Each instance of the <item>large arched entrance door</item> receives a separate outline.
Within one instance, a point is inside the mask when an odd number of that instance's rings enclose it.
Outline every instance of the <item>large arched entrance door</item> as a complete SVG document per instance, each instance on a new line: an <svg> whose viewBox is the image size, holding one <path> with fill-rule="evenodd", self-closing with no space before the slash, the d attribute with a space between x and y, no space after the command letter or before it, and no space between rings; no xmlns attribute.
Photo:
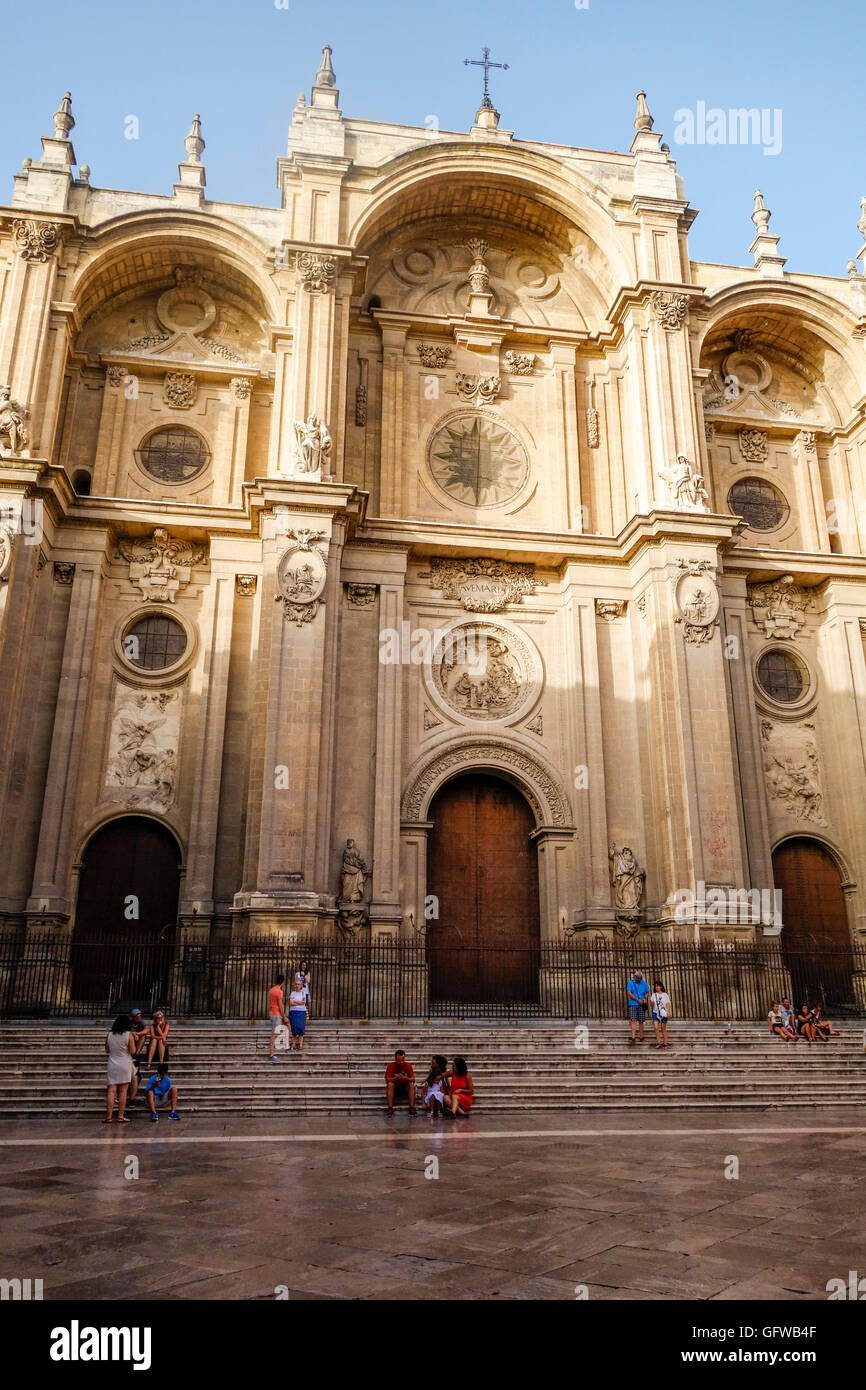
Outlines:
<svg viewBox="0 0 866 1390"><path fill-rule="evenodd" d="M446 1007L472 1006L473 1013L498 1012L503 1006L538 1001L539 898L537 852L530 837L535 823L529 805L510 783L491 775L474 774L457 777L439 789L427 813L432 825L428 846L427 891L438 899L438 917L429 920L427 934L431 1003Z"/></svg>
<svg viewBox="0 0 866 1390"><path fill-rule="evenodd" d="M107 1005L149 1007L166 989L172 956L178 907L180 854L175 838L159 823L148 818L131 816L111 821L95 834L86 847L81 870L72 951L72 999L82 1001L105 1000Z"/></svg>
<svg viewBox="0 0 866 1390"><path fill-rule="evenodd" d="M782 894L782 947L784 960L790 974L797 1006L805 1000L811 1004L818 1002L836 1008L853 1005L853 954L840 875L835 860L820 842L807 838L798 838L783 842L772 855L775 886Z"/></svg>

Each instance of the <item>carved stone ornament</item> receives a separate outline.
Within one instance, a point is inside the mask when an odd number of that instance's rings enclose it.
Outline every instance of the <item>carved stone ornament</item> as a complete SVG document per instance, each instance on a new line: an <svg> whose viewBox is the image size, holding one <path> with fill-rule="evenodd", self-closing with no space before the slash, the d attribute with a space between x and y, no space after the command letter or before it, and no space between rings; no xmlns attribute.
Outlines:
<svg viewBox="0 0 866 1390"><path fill-rule="evenodd" d="M435 427L428 445L428 465L435 483L453 500L473 508L502 506L519 494L529 476L529 461L525 448L515 432L495 415L459 410Z"/></svg>
<svg viewBox="0 0 866 1390"><path fill-rule="evenodd" d="M76 568L74 563L66 562L54 562L53 567L53 571L54 581L58 584L64 586L71 586L73 582Z"/></svg>
<svg viewBox="0 0 866 1390"><path fill-rule="evenodd" d="M429 792L456 771L475 768L496 768L513 773L519 779L522 792L529 802L538 824L566 829L571 828L571 811L563 791L541 763L527 752L501 739L489 738L470 738L446 749L436 752L409 776L407 788L402 799L401 818L405 823L419 820Z"/></svg>
<svg viewBox="0 0 866 1390"><path fill-rule="evenodd" d="M348 603L352 606L361 608L374 606L378 585L370 583L350 583L346 585Z"/></svg>
<svg viewBox="0 0 866 1390"><path fill-rule="evenodd" d="M813 600L810 592L795 583L792 575L785 575L775 582L747 585L747 597L756 625L762 629L766 637L791 640L796 638L805 622L805 610L813 606Z"/></svg>
<svg viewBox="0 0 866 1390"><path fill-rule="evenodd" d="M127 373L126 368L120 365L114 364L109 364L106 369L106 377L107 383L110 388L117 389L123 386Z"/></svg>
<svg viewBox="0 0 866 1390"><path fill-rule="evenodd" d="M175 800L180 729L181 697L179 690L144 691L117 684L109 741L106 781L108 799L122 802L127 808L142 807L164 810Z"/></svg>
<svg viewBox="0 0 866 1390"><path fill-rule="evenodd" d="M359 380L355 393L355 426L363 428L367 425L368 405L368 388L367 384L369 359L359 357Z"/></svg>
<svg viewBox="0 0 866 1390"><path fill-rule="evenodd" d="M525 594L533 595L537 586L546 586L546 581L535 578L535 567L532 563L503 561L483 557L475 559L454 559L446 557L432 557L430 570L419 573L419 578L429 579L431 588L440 591L445 598L458 600L466 611L487 613L503 611L509 604L519 604Z"/></svg>
<svg viewBox="0 0 866 1390"><path fill-rule="evenodd" d="M17 457L29 446L30 434L26 423L30 416L29 409L11 398L11 387L4 383L0 388L0 457Z"/></svg>
<svg viewBox="0 0 866 1390"><path fill-rule="evenodd" d="M235 581L236 593L241 597L253 597L257 588L257 576L254 574L236 574Z"/></svg>
<svg viewBox="0 0 866 1390"><path fill-rule="evenodd" d="M675 582L675 601L679 616L674 621L682 625L686 643L702 645L710 641L718 624L717 618L720 606L720 599L715 580L715 571L708 560L677 560L678 568L687 570Z"/></svg>
<svg viewBox="0 0 866 1390"><path fill-rule="evenodd" d="M324 538L324 533L305 530L288 531L288 536L296 542L283 553L277 568L277 579L279 590L274 599L282 602L286 619L300 627L314 620L319 609L327 578L327 564L325 552L313 543Z"/></svg>
<svg viewBox="0 0 866 1390"><path fill-rule="evenodd" d="M466 622L439 635L429 672L430 685L442 704L465 720L487 722L516 719L536 695L541 683L540 662L524 637L495 624Z"/></svg>
<svg viewBox="0 0 866 1390"><path fill-rule="evenodd" d="M525 727L528 731L533 733L540 737L543 737L543 715L540 711L532 721L528 722Z"/></svg>
<svg viewBox="0 0 866 1390"><path fill-rule="evenodd" d="M446 365L451 355L451 348L443 344L436 344L418 343L417 348L418 355L423 365L433 368L440 368Z"/></svg>
<svg viewBox="0 0 866 1390"><path fill-rule="evenodd" d="M796 436L793 442L792 448L792 452L797 459L804 460L808 455L816 452L816 431L801 430Z"/></svg>
<svg viewBox="0 0 866 1390"><path fill-rule="evenodd" d="M609 847L610 878L613 891L616 932L627 938L633 938L639 931L642 913L640 905L644 890L646 874L639 866L632 850L628 847L618 848L612 843Z"/></svg>
<svg viewBox="0 0 866 1390"><path fill-rule="evenodd" d="M230 382L230 388L233 399L237 402L242 402L250 397L252 389L252 383L247 377L233 377Z"/></svg>
<svg viewBox="0 0 866 1390"><path fill-rule="evenodd" d="M716 429L715 423L710 421L705 421L704 425L705 439L708 444L714 441Z"/></svg>
<svg viewBox="0 0 866 1390"><path fill-rule="evenodd" d="M598 448L600 443L599 416L598 410L590 405L586 411L587 436L588 442L590 448Z"/></svg>
<svg viewBox="0 0 866 1390"><path fill-rule="evenodd" d="M659 476L666 482L672 507L681 511L708 512L708 496L702 475L689 461L685 455L679 454L672 468L659 471Z"/></svg>
<svg viewBox="0 0 866 1390"><path fill-rule="evenodd" d="M671 332L676 331L683 327L687 316L688 300L685 295L664 291L655 291L651 297L651 304L653 313L656 319L665 330Z"/></svg>
<svg viewBox="0 0 866 1390"><path fill-rule="evenodd" d="M505 352L505 360L508 371L515 375L527 376L532 374L537 354L521 353L510 350Z"/></svg>
<svg viewBox="0 0 866 1390"><path fill-rule="evenodd" d="M195 376L191 373L179 371L168 371L165 377L163 387L163 400L170 408L185 409L192 407L195 403L198 389Z"/></svg>
<svg viewBox="0 0 866 1390"><path fill-rule="evenodd" d="M599 599L595 599L595 607L596 615L608 622L612 622L624 616L626 609L626 601L618 601Z"/></svg>
<svg viewBox="0 0 866 1390"><path fill-rule="evenodd" d="M370 868L365 862L354 839L347 839L341 862L338 901L339 905L360 903L363 901L365 888L370 875Z"/></svg>
<svg viewBox="0 0 866 1390"><path fill-rule="evenodd" d="M473 294L482 294L488 291L490 278L489 272L484 260L488 250L488 242L480 238L472 238L465 243L473 259L473 263L468 274L469 283Z"/></svg>
<svg viewBox="0 0 866 1390"><path fill-rule="evenodd" d="M296 269L306 292L311 293L325 293L333 288L336 276L336 260L333 256L321 255L304 251L297 256Z"/></svg>
<svg viewBox="0 0 866 1390"><path fill-rule="evenodd" d="M355 938L368 924L369 919L365 907L340 907L337 912L336 922L338 929L347 940Z"/></svg>
<svg viewBox="0 0 866 1390"><path fill-rule="evenodd" d="M129 563L129 578L149 601L174 603L178 590L190 581L192 567L205 563L206 551L204 546L172 538L164 528L156 528L150 538L134 539L121 538L118 542L118 554Z"/></svg>
<svg viewBox="0 0 866 1390"><path fill-rule="evenodd" d="M294 425L295 441L295 457L293 475L306 481L320 481L330 462L332 442L327 426L315 413L311 413L306 420L296 421Z"/></svg>
<svg viewBox="0 0 866 1390"><path fill-rule="evenodd" d="M437 727L441 727L443 721L437 718L425 703L423 717L423 727L426 732Z"/></svg>
<svg viewBox="0 0 866 1390"><path fill-rule="evenodd" d="M763 431L755 429L744 429L739 432L739 441L740 451L744 460L748 462L757 463L765 462L768 456L769 448L767 434Z"/></svg>
<svg viewBox="0 0 866 1390"><path fill-rule="evenodd" d="M13 224L15 247L22 259L28 262L45 263L59 245L61 228L59 224L32 219L16 219Z"/></svg>
<svg viewBox="0 0 866 1390"><path fill-rule="evenodd" d="M12 559L12 548L13 532L11 527L5 524L0 526L0 582L7 582Z"/></svg>
<svg viewBox="0 0 866 1390"><path fill-rule="evenodd" d="M461 399L467 403L484 404L492 404L497 398L501 389L501 377L491 375L487 376L457 372L456 377L456 384L457 392Z"/></svg>
<svg viewBox="0 0 866 1390"><path fill-rule="evenodd" d="M800 725L778 724L765 718L761 723L763 765L768 793L773 801L780 803L780 809L796 819L809 821L819 825L827 824L823 812L820 760L812 722Z"/></svg>

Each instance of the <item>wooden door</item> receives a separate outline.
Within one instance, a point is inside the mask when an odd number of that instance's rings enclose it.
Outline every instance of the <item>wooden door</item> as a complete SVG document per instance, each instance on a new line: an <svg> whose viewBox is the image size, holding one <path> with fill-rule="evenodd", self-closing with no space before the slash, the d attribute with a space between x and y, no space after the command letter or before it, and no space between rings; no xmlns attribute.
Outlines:
<svg viewBox="0 0 866 1390"><path fill-rule="evenodd" d="M774 887L781 890L783 927L781 940L784 960L790 973L797 1007L804 1001L838 1007L853 1004L853 957L846 910L839 871L831 855L819 842L804 838L785 842L773 854Z"/></svg>
<svg viewBox="0 0 866 1390"><path fill-rule="evenodd" d="M123 817L109 823L95 835L86 848L81 871L72 952L72 997L81 1001L103 999L129 1006L150 1007L152 996L166 984L172 957L179 897L179 851L173 836L157 822L144 817Z"/></svg>
<svg viewBox="0 0 866 1390"><path fill-rule="evenodd" d="M491 775L463 776L446 784L435 797L428 816L433 823L428 845L427 891L438 899L439 918L430 921L427 934L431 997L435 1000L476 1005L480 1011L494 1004L538 999L539 900L537 854L530 836L535 822L527 802L510 784Z"/></svg>

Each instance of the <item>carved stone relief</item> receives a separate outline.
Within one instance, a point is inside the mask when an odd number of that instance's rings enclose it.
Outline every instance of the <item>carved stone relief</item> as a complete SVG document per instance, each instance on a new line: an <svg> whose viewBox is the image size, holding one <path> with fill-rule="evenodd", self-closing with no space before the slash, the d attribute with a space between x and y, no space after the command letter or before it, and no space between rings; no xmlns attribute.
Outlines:
<svg viewBox="0 0 866 1390"><path fill-rule="evenodd" d="M571 811L563 792L540 762L526 752L499 739L477 739L473 738L437 753L411 777L402 800L401 819L410 823L419 819L429 791L445 780L450 773L462 768L496 767L514 772L520 779L521 789L529 802L539 823L561 828L570 828Z"/></svg>
<svg viewBox="0 0 866 1390"><path fill-rule="evenodd" d="M252 383L247 377L233 377L230 382L230 387L233 399L237 402L242 402L250 397L252 389Z"/></svg>
<svg viewBox="0 0 866 1390"><path fill-rule="evenodd" d="M805 820L825 826L820 761L813 724L808 722L801 725L779 724L765 718L761 723L763 763L768 793L772 799L780 804L779 808L798 820Z"/></svg>
<svg viewBox="0 0 866 1390"><path fill-rule="evenodd" d="M744 429L739 432L739 441L740 451L744 460L748 462L759 463L766 461L769 452L768 437L764 431L753 429Z"/></svg>
<svg viewBox="0 0 866 1390"><path fill-rule="evenodd" d="M181 699L179 690L140 691L119 683L116 690L109 744L106 783L109 799L121 801L128 807L148 806L163 810L175 800L180 727Z"/></svg>
<svg viewBox="0 0 866 1390"><path fill-rule="evenodd" d="M451 355L451 348L443 344L436 344L418 343L417 352L423 365L433 368L440 368L446 365Z"/></svg>
<svg viewBox="0 0 866 1390"><path fill-rule="evenodd" d="M26 423L30 416L30 409L11 398L11 387L4 383L0 388L0 457L13 457L19 455L29 446L30 434Z"/></svg>
<svg viewBox="0 0 866 1390"><path fill-rule="evenodd" d="M143 596L150 601L174 603L178 590L190 581L192 567L205 563L206 551L204 546L191 542L173 539L164 528L156 528L150 538L132 539L122 538L118 539L117 554L129 563L129 580L140 589Z"/></svg>
<svg viewBox="0 0 866 1390"><path fill-rule="evenodd" d="M58 246L61 228L59 224L32 219L16 219L13 224L15 247L19 255L27 262L45 263Z"/></svg>
<svg viewBox="0 0 866 1390"><path fill-rule="evenodd" d="M626 601L619 601L600 599L595 599L595 610L597 616L608 622L612 622L624 616L626 609Z"/></svg>
<svg viewBox="0 0 866 1390"><path fill-rule="evenodd" d="M535 568L531 563L501 561L483 557L475 559L455 559L447 557L432 557L430 570L419 573L420 579L429 579L431 588L439 590L445 598L458 600L467 612L501 612L510 604L519 604L525 594L533 595L538 585L545 586L546 581L535 578Z"/></svg>
<svg viewBox="0 0 866 1390"><path fill-rule="evenodd" d="M295 421L294 428L296 445L295 450L294 476L310 481L320 481L330 462L332 442L327 426L315 413L311 413L305 421Z"/></svg>
<svg viewBox="0 0 866 1390"><path fill-rule="evenodd" d="M686 320L688 305L688 300L685 295L663 291L655 291L651 297L651 304L653 313L656 319L666 331L672 332L682 328Z"/></svg>
<svg viewBox="0 0 866 1390"><path fill-rule="evenodd" d="M747 585L747 600L752 610L754 620L768 638L796 639L805 621L805 611L814 605L810 592L795 583L792 575L785 575L775 582Z"/></svg>
<svg viewBox="0 0 866 1390"><path fill-rule="evenodd" d="M163 401L172 408L181 409L189 409L195 404L198 388L196 378L192 373L177 371L170 371L165 376L163 388Z"/></svg>
<svg viewBox="0 0 866 1390"><path fill-rule="evenodd" d="M510 350L505 352L505 360L508 371L512 374L525 376L532 374L537 354L521 353Z"/></svg>
<svg viewBox="0 0 866 1390"><path fill-rule="evenodd" d="M303 251L297 256L296 267L299 278L306 292L311 293L326 293L333 288L336 276L336 259L331 256L325 256Z"/></svg>
<svg viewBox="0 0 866 1390"><path fill-rule="evenodd" d="M674 509L697 512L708 512L708 496L701 473L688 460L685 455L679 454L672 468L659 471L659 475L667 484L670 502Z"/></svg>
<svg viewBox="0 0 866 1390"><path fill-rule="evenodd" d="M236 574L235 581L236 593L241 597L253 597L257 588L257 576L253 574Z"/></svg>
<svg viewBox="0 0 866 1390"><path fill-rule="evenodd" d="M628 938L634 937L639 931L642 913L640 905L644 890L646 872L639 867L633 852L629 847L618 848L612 843L609 848L610 879L613 890L615 916L617 933Z"/></svg>
<svg viewBox="0 0 866 1390"><path fill-rule="evenodd" d="M324 538L324 533L307 530L299 530L286 533L296 542L286 550L280 560L277 570L278 591L274 600L282 602L286 619L300 627L314 620L319 609L327 578L327 564L325 552L313 543Z"/></svg>
<svg viewBox="0 0 866 1390"><path fill-rule="evenodd" d="M56 583L63 586L71 586L74 579L76 567L74 563L66 562L59 562L55 561L53 565L53 576Z"/></svg>
<svg viewBox="0 0 866 1390"><path fill-rule="evenodd" d="M350 583L346 585L347 598L350 605L361 608L374 606L378 585L370 583Z"/></svg>
<svg viewBox="0 0 866 1390"><path fill-rule="evenodd" d="M444 705L466 720L487 722L516 718L537 692L541 677L539 660L523 637L494 624L469 622L450 629L437 647L429 673L433 688Z"/></svg>
<svg viewBox="0 0 866 1390"><path fill-rule="evenodd" d="M435 428L428 447L428 462L431 473L438 486L454 500L471 507L486 507L502 505L518 494L524 485L529 471L527 454L516 434L496 417L460 411Z"/></svg>
<svg viewBox="0 0 866 1390"><path fill-rule="evenodd" d="M586 411L587 436L588 442L590 448L598 448L600 443L599 418L598 410L595 407L589 406Z"/></svg>
<svg viewBox="0 0 866 1390"><path fill-rule="evenodd" d="M675 618L676 623L681 624L686 642L700 646L710 641L718 624L717 618L720 605L719 593L715 581L715 570L708 560L687 560L680 558L677 562L678 568L687 571L675 581L675 601L679 616Z"/></svg>
<svg viewBox="0 0 866 1390"><path fill-rule="evenodd" d="M495 401L501 391L501 377L492 375L486 376L456 372L456 385L457 393L463 401L472 404L490 404Z"/></svg>

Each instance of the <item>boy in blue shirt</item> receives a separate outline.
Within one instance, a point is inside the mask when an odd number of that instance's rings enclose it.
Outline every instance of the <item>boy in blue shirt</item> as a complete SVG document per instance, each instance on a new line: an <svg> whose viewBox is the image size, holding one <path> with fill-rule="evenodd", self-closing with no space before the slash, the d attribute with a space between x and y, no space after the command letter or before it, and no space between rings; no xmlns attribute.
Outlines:
<svg viewBox="0 0 866 1390"><path fill-rule="evenodd" d="M630 1040L631 1044L644 1040L644 1018L646 1010L645 1005L650 992L648 983L644 980L641 969L635 969L627 985L627 997L631 1036ZM636 1038L636 1032L639 1027L639 1038Z"/></svg>
<svg viewBox="0 0 866 1390"><path fill-rule="evenodd" d="M169 1119L174 1120L179 1119L177 1107L178 1088L173 1085L168 1073L167 1064L162 1063L157 1066L156 1073L150 1077L146 1089L147 1100L151 1115L151 1122L158 1122L157 1105L163 1107L168 1103L170 1107Z"/></svg>

